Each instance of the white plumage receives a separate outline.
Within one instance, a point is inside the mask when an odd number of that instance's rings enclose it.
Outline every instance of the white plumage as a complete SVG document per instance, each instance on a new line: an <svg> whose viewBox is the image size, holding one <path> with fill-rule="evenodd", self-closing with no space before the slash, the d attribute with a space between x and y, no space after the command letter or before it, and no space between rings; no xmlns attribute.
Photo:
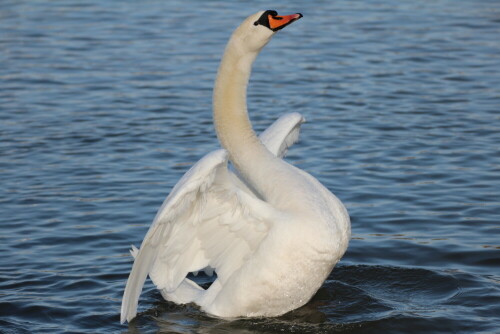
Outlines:
<svg viewBox="0 0 500 334"><path fill-rule="evenodd" d="M293 113L282 116L257 139L249 124L244 93L253 59L274 33L267 28L253 23L267 13L260 12L248 18L233 35L222 62L214 94L214 118L219 138L224 148L207 154L184 175L173 189L158 212L139 249L133 247L131 253L135 259L124 293L121 312L121 322L135 318L140 293L148 274L165 299L178 303L196 302L205 312L222 317L251 316L275 316L305 304L316 291L345 251L350 235L349 215L339 200L310 175L288 164L281 159L289 148L298 138L300 127L304 120L300 114ZM218 278L206 291L185 276L190 272L210 271L215 269ZM229 159L234 164L235 170L228 169Z"/></svg>

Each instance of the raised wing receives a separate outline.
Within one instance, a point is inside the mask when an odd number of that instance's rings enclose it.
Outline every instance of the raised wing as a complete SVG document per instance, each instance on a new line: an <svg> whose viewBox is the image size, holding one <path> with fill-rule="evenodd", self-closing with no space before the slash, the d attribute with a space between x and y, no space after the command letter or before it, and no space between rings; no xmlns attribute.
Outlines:
<svg viewBox="0 0 500 334"><path fill-rule="evenodd" d="M283 115L277 120L259 136L260 139L263 143L272 153L281 158L285 156L289 147L293 145L298 140L301 124L305 122L304 117L297 112Z"/></svg>
<svg viewBox="0 0 500 334"><path fill-rule="evenodd" d="M227 169L227 154L225 150L218 150L208 154L193 166L180 180L167 198L158 212L139 250L132 250L135 260L123 296L121 312L121 322L129 321L135 317L137 310L137 304L145 280L148 274L157 287L172 300L186 302L200 290L198 286L184 277L190 272L198 271L206 267L216 268L219 284L223 284L245 261L256 250L274 221L280 218L281 213L256 197L241 181L238 177ZM261 139L270 150L279 156L283 156L287 148L297 140L299 129L303 119L298 113L283 115L261 135ZM184 294L176 295L177 289Z"/></svg>
<svg viewBox="0 0 500 334"><path fill-rule="evenodd" d="M197 203L197 198L200 192L205 192L212 184L220 165L227 166L227 154L225 150L218 150L208 154L195 164L191 168L179 181L168 196L159 210L139 249L132 249L135 254L135 260L127 282L122 301L121 312L121 322L129 321L135 317L139 297L145 280L147 276L154 268L155 262L160 255L159 248L164 247L165 243L164 238L170 236L168 232L175 233L175 231L168 231L175 228L175 223L176 218L181 217Z"/></svg>

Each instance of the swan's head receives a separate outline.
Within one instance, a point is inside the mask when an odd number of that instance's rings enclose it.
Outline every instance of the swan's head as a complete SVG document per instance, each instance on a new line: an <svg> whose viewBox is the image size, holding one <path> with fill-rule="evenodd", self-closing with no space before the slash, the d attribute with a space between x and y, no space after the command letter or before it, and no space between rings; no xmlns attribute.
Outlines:
<svg viewBox="0 0 500 334"><path fill-rule="evenodd" d="M273 10L269 10L265 11L261 11L248 17L235 31L232 37L232 42L236 44L237 48L246 53L257 53L269 42L271 38L277 31L282 29L303 16L299 13L290 15L279 16L277 12Z"/></svg>

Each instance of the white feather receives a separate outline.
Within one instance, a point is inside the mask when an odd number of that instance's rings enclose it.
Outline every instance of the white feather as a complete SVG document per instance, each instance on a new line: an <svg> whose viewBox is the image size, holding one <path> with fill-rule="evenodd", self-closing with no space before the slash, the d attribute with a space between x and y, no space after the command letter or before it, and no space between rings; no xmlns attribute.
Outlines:
<svg viewBox="0 0 500 334"><path fill-rule="evenodd" d="M208 154L193 166L178 182L159 210L139 250L133 245L131 251L132 257L146 265L134 264L123 297L121 322L129 321L135 317L137 310L137 301L145 279L148 273L155 284L169 300L187 302L189 296L199 298L199 293L190 294L193 282L187 283L186 275L190 272L196 272L203 270L211 275L216 267L218 278L223 282L241 266L246 257L257 249L272 222L261 220L267 205L263 202L256 212L251 202L252 196L242 182L230 176L227 167L227 154L225 150L218 150ZM291 145L296 141L303 118L297 113L282 116L261 135L261 140L277 155L284 153L280 148ZM261 201L254 196L254 203ZM175 291L182 285L179 292ZM147 254L141 250L148 250Z"/></svg>
<svg viewBox="0 0 500 334"><path fill-rule="evenodd" d="M180 303L194 302L210 314L223 317L280 315L305 304L317 290L347 248L350 232L349 216L342 203L313 177L282 160L288 148L297 141L303 118L298 112L282 116L257 139L251 127L247 114L245 92L253 60L275 32L255 22L264 14L260 12L246 19L234 33L225 52L214 90L214 121L219 140L224 148L208 154L190 168L175 186L159 210L139 249L132 247L131 253L135 260L124 292L121 311L121 322L129 321L136 316L138 299L148 274L165 299ZM206 291L186 277L189 272L217 272L217 278ZM301 17L297 13L282 20L288 23ZM228 151L236 170L228 170Z"/></svg>

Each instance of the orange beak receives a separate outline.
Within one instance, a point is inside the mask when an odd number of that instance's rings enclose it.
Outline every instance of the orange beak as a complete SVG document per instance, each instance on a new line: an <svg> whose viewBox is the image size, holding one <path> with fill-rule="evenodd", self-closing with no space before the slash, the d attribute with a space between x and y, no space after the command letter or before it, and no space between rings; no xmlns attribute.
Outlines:
<svg viewBox="0 0 500 334"><path fill-rule="evenodd" d="M276 16L268 15L269 25L270 29L274 31L277 31L281 29L295 21L301 18L303 15L299 13L295 14L282 16Z"/></svg>

